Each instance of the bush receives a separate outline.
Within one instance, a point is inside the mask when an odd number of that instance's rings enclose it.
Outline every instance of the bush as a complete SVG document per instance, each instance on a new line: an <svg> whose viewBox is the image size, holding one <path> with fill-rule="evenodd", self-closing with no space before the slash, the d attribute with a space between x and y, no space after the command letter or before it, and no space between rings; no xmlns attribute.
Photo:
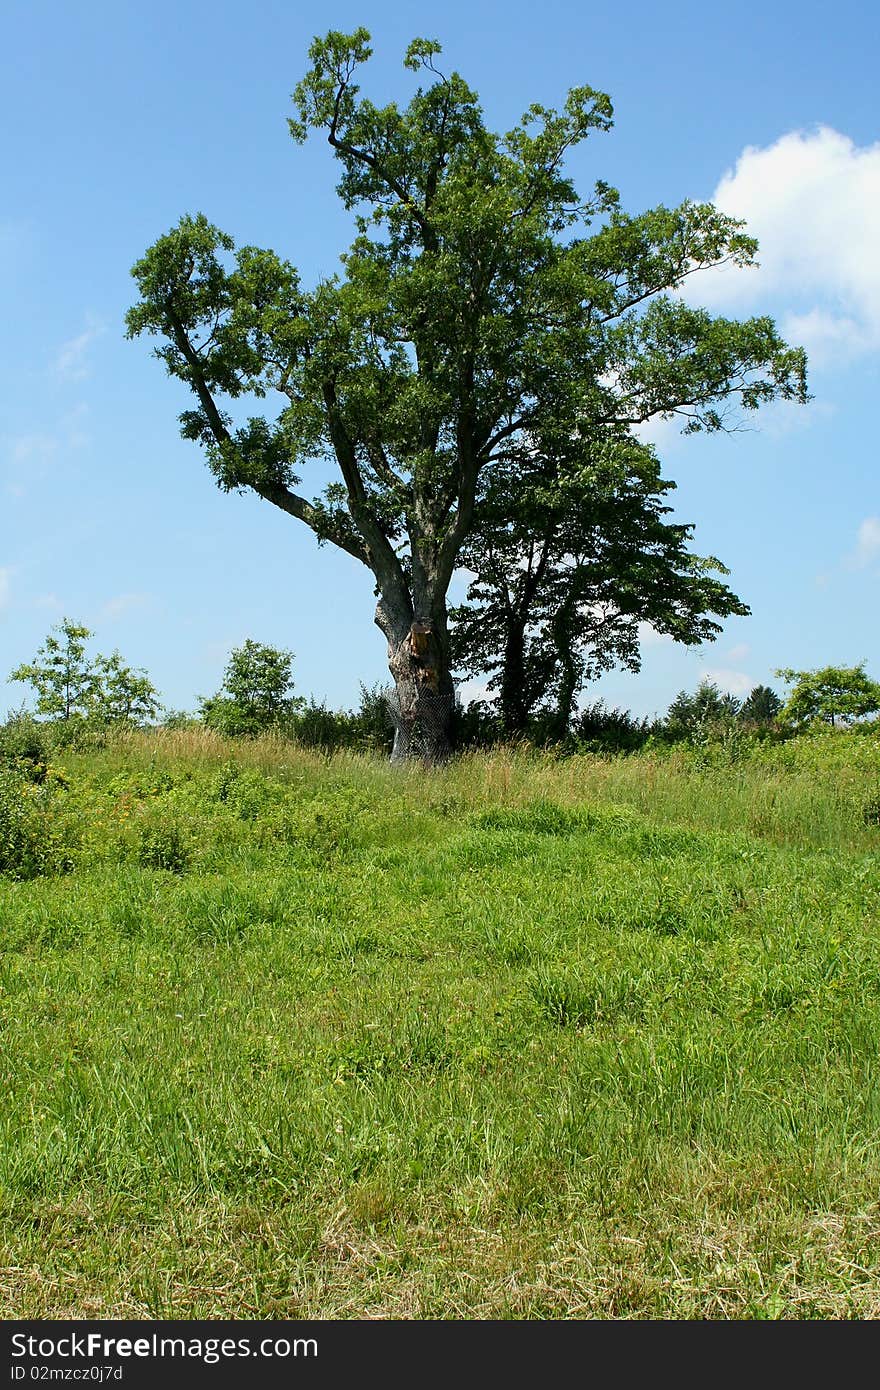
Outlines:
<svg viewBox="0 0 880 1390"><path fill-rule="evenodd" d="M0 875L16 879L31 879L40 875L69 871L73 866L73 857L53 814L52 800L64 785L60 778L53 778L38 786L18 769L0 765Z"/></svg>
<svg viewBox="0 0 880 1390"><path fill-rule="evenodd" d="M284 724L284 732L304 747L326 750L353 746L356 742L354 723L355 716L343 711L330 711L325 704L310 700L303 708L289 717Z"/></svg>
<svg viewBox="0 0 880 1390"><path fill-rule="evenodd" d="M361 699L359 708L353 717L354 725L360 746L366 749L384 750L390 754L393 744L394 733L385 691L378 682L370 688L361 683L360 689Z"/></svg>
<svg viewBox="0 0 880 1390"><path fill-rule="evenodd" d="M272 726L252 711L239 705L234 699L218 695L202 701L202 710L205 726L214 732L226 737L236 738L245 737L256 737Z"/></svg>
<svg viewBox="0 0 880 1390"><path fill-rule="evenodd" d="M13 878L32 878L40 872L39 835L39 820L27 796L30 786L21 776L8 768L0 768L0 873Z"/></svg>
<svg viewBox="0 0 880 1390"><path fill-rule="evenodd" d="M164 714L161 721L161 727L168 730L185 730L198 728L201 722L197 716L184 710L174 710L168 709Z"/></svg>
<svg viewBox="0 0 880 1390"><path fill-rule="evenodd" d="M280 727L282 732L303 746L328 751L341 748L348 748L364 751L390 751L393 743L393 730L383 688L379 685L369 688L361 684L361 704L357 711L335 711L312 699L287 718Z"/></svg>
<svg viewBox="0 0 880 1390"><path fill-rule="evenodd" d="M50 760L50 736L46 725L38 723L24 710L9 716L5 724L0 727L0 767L15 769L32 781L39 782L44 780L47 766Z"/></svg>
<svg viewBox="0 0 880 1390"><path fill-rule="evenodd" d="M189 848L180 826L172 820L145 825L140 828L137 858L138 862L142 867L158 869L180 874L185 872L189 866L190 856Z"/></svg>
<svg viewBox="0 0 880 1390"><path fill-rule="evenodd" d="M581 710L576 716L572 724L571 735L582 751L630 752L643 747L651 735L651 725L647 719L638 719L628 711L607 707L601 699Z"/></svg>
<svg viewBox="0 0 880 1390"><path fill-rule="evenodd" d="M233 649L225 671L223 685L217 694L200 702L204 721L208 727L221 734L233 737L254 735L279 726L302 702L291 695L293 653L277 649L248 639L240 648Z"/></svg>

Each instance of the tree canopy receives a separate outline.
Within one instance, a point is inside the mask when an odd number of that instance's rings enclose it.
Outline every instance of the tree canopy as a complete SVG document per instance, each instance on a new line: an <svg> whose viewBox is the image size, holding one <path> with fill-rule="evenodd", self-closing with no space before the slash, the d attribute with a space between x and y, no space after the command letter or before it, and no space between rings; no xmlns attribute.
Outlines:
<svg viewBox="0 0 880 1390"><path fill-rule="evenodd" d="M739 717L743 722L768 724L775 720L782 709L783 703L777 693L770 687L760 684L752 688L740 708Z"/></svg>
<svg viewBox="0 0 880 1390"><path fill-rule="evenodd" d="M488 690L497 691L503 725L509 734L523 733L532 715L552 713L558 736L564 736L581 686L615 664L639 670L641 624L691 646L713 638L721 629L714 617L749 613L747 608L717 576L728 573L718 559L693 555L686 546L693 527L670 522L664 497L675 485L661 477L654 450L624 433L604 431L589 451L577 449L578 465L567 469L563 460L536 455L514 467L496 467L478 500L476 525L461 550L462 564L474 574L465 603L452 610L454 663L470 676L490 675Z"/></svg>
<svg viewBox="0 0 880 1390"><path fill-rule="evenodd" d="M217 694L200 702L202 715L206 724L220 732L233 735L258 733L277 725L304 702L292 696L293 682L292 673L293 653L247 639L241 647L233 649L226 667L221 688Z"/></svg>
<svg viewBox="0 0 880 1390"><path fill-rule="evenodd" d="M66 722L89 719L102 723L144 724L156 718L161 708L156 690L145 671L129 667L115 650L111 656L97 655L93 660L87 656L86 646L93 633L86 627L66 617L49 632L32 662L19 665L10 675L10 680L29 684L36 693L36 709L39 714Z"/></svg>
<svg viewBox="0 0 880 1390"><path fill-rule="evenodd" d="M818 720L835 727L838 723L846 725L880 710L880 684L868 677L864 662L852 667L826 667L808 671L798 671L788 668L779 669L776 674L793 687L781 713L782 719L797 727Z"/></svg>
<svg viewBox="0 0 880 1390"><path fill-rule="evenodd" d="M729 410L806 397L804 353L785 344L769 317L732 321L691 306L672 292L705 266L752 264L757 246L739 222L700 202L629 215L604 180L582 194L564 172L571 149L613 123L609 96L586 85L570 90L560 111L533 104L511 130L498 135L487 125L476 94L459 74L440 72L438 43L414 39L403 62L422 79L407 105L377 105L359 91L358 73L371 54L368 31L332 32L310 46L311 67L294 92L293 138L323 132L340 167L339 196L355 217L356 235L339 272L306 288L293 265L272 251L235 243L202 214L184 217L133 266L140 297L127 316L128 333L159 336L158 357L195 397L181 417L182 434L201 443L220 487L252 490L365 564L378 595L376 622L386 637L401 715L397 754L442 752L453 700L447 605L448 585L496 473L513 487L535 453L564 464L560 478L590 464L598 431L621 431L658 416L679 418L687 431L724 429ZM304 481L316 460L332 462L338 478L317 491ZM275 399L275 410L248 416L238 402Z"/></svg>

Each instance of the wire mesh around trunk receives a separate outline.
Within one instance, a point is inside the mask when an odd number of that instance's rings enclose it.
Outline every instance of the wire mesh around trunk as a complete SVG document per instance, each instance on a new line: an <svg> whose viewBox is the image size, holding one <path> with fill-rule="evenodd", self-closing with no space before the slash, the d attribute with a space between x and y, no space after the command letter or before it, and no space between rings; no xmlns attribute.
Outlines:
<svg viewBox="0 0 880 1390"><path fill-rule="evenodd" d="M438 691L412 682L402 682L400 686L388 685L382 692L390 721L394 729L394 744L391 757L392 761L419 760L429 763L440 761L448 757L451 751L451 729L455 703L455 693Z"/></svg>

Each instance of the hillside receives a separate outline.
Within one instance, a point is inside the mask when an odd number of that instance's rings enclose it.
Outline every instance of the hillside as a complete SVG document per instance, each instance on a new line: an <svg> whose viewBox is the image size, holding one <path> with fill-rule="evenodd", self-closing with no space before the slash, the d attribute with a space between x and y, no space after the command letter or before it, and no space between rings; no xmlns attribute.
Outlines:
<svg viewBox="0 0 880 1390"><path fill-rule="evenodd" d="M124 737L104 748L60 754L41 782L0 785L8 874L0 877L0 1066L0 1315L7 1317L633 1317L868 1317L880 1315L880 1098L876 1062L880 1047L880 743L874 736L832 735L765 747L603 758L504 753L470 757L431 773L396 770L366 757L323 758L271 740L249 743L184 732Z"/></svg>

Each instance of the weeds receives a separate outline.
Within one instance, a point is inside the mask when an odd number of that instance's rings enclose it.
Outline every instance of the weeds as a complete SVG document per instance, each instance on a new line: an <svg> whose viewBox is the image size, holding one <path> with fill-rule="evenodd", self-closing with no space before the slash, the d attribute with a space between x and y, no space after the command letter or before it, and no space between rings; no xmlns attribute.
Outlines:
<svg viewBox="0 0 880 1390"><path fill-rule="evenodd" d="M875 1075L880 1036L879 832L871 813L880 767L870 738L799 739L718 763L678 748L617 759L506 751L467 757L435 773L410 773L350 752L330 758L271 736L245 744L184 728L111 740L104 749L53 751L40 781L7 759L0 775L3 869L0 879L0 1310L8 1317L870 1317L880 1315L880 1092Z"/></svg>

